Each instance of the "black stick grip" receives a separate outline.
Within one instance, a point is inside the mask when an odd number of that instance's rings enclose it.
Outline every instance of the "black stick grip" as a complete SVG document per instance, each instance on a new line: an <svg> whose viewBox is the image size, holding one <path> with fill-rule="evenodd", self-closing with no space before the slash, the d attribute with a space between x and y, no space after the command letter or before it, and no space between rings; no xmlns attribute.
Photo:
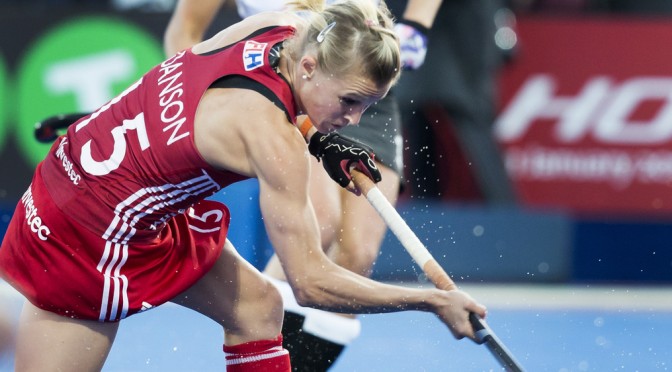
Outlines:
<svg viewBox="0 0 672 372"><path fill-rule="evenodd" d="M506 370L510 372L523 372L524 370L520 364L483 320L479 316L474 313L470 313L469 319L475 333L476 342L479 344L485 344L491 353Z"/></svg>
<svg viewBox="0 0 672 372"><path fill-rule="evenodd" d="M35 124L34 135L37 140L42 143L52 143L59 135L58 131L66 128L83 117L91 113L73 113L71 114L67 114L57 115L50 117L38 122Z"/></svg>

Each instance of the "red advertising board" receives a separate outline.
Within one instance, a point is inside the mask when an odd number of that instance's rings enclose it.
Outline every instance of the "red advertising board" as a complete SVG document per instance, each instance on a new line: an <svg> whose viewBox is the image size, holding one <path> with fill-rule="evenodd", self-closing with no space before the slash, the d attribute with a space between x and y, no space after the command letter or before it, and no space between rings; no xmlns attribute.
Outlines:
<svg viewBox="0 0 672 372"><path fill-rule="evenodd" d="M579 212L650 214L672 214L672 19L610 19L520 19L518 25L520 51L513 63L505 68L501 76L499 116L495 125L495 134L503 148L506 165L523 205L564 208Z"/></svg>

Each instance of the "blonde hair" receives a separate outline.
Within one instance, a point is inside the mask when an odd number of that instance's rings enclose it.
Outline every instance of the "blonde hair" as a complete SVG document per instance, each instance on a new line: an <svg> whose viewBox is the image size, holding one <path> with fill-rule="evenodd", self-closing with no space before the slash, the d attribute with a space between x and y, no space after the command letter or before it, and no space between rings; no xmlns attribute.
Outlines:
<svg viewBox="0 0 672 372"><path fill-rule="evenodd" d="M394 32L392 15L383 0L376 6L372 0L345 0L326 6L324 0L296 0L287 2L293 10L310 12L307 28L301 32L303 37L294 41L299 45L286 45L295 58L301 57L298 54L313 50L317 55L318 66L326 72L339 76L354 72L361 72L380 87L397 81L401 71L401 64L398 38Z"/></svg>

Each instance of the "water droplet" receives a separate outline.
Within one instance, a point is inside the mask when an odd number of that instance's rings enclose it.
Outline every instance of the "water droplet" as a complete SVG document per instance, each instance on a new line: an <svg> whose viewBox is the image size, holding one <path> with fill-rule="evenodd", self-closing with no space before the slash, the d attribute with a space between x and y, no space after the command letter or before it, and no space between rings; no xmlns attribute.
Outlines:
<svg viewBox="0 0 672 372"><path fill-rule="evenodd" d="M484 234L484 227L481 225L477 225L473 228L473 232L474 236L480 237L481 236Z"/></svg>
<svg viewBox="0 0 672 372"><path fill-rule="evenodd" d="M589 363L586 361L581 361L578 365L579 372L580 371L588 371L589 369Z"/></svg>
<svg viewBox="0 0 672 372"><path fill-rule="evenodd" d="M604 336L598 336L597 338L596 336L595 343L599 346L603 346L603 347L607 345L608 341L607 340Z"/></svg>

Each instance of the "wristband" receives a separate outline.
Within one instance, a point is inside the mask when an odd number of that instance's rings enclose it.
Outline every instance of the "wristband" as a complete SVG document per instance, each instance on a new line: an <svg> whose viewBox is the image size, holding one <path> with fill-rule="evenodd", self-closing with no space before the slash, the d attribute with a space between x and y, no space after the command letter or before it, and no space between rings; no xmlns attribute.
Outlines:
<svg viewBox="0 0 672 372"><path fill-rule="evenodd" d="M414 28L421 33L426 37L427 36L429 32L429 28L415 21L410 20L403 18L398 22L405 24Z"/></svg>
<svg viewBox="0 0 672 372"><path fill-rule="evenodd" d="M302 136L305 138L309 131L313 126L313 125L309 117L306 117L306 118L303 122L299 128L299 130Z"/></svg>

